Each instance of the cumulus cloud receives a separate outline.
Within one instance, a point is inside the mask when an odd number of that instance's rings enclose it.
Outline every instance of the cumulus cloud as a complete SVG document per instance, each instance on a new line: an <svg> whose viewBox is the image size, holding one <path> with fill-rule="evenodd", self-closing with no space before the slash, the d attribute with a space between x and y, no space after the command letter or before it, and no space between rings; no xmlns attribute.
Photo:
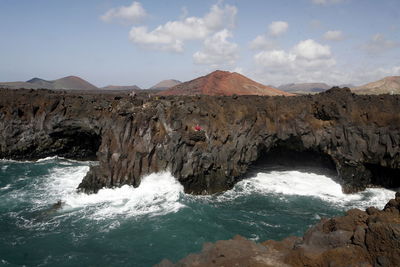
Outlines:
<svg viewBox="0 0 400 267"><path fill-rule="evenodd" d="M329 46L320 44L311 39L308 39L300 42L287 51L281 49L267 50L262 51L254 55L255 64L260 67L260 73L262 73L263 77L268 77L267 83L282 83L289 82L286 77L292 77L290 82L303 81L312 81L323 75L324 72L334 66L336 62L332 54Z"/></svg>
<svg viewBox="0 0 400 267"><path fill-rule="evenodd" d="M293 67L293 64L296 60L296 55L292 53L287 52L283 50L273 50L269 51L263 51L255 55L254 58L257 64L265 67L269 67L275 69L289 68Z"/></svg>
<svg viewBox="0 0 400 267"><path fill-rule="evenodd" d="M196 64L210 65L212 67L232 65L235 63L238 57L238 45L234 43L228 41L227 39L232 37L232 33L226 29L225 29L216 33L212 36L205 39L203 49L193 54L193 59Z"/></svg>
<svg viewBox="0 0 400 267"><path fill-rule="evenodd" d="M386 38L383 34L377 33L379 34L376 34L364 45L361 47L368 53L373 54L377 54L385 52L389 50L400 46L400 43L386 39Z"/></svg>
<svg viewBox="0 0 400 267"><path fill-rule="evenodd" d="M330 47L326 45L322 45L318 43L311 39L307 39L298 43L293 49L293 51L298 57L303 58L309 60L323 59L330 58L331 54Z"/></svg>
<svg viewBox="0 0 400 267"><path fill-rule="evenodd" d="M231 29L234 27L237 10L236 6L227 5L221 6L220 3L212 6L209 12L204 17L185 17L179 20L171 21L157 27L154 30L150 30L146 27L132 27L128 38L134 43L140 46L157 50L180 52L184 51L184 42L188 40L203 40L213 33L226 29Z"/></svg>
<svg viewBox="0 0 400 267"><path fill-rule="evenodd" d="M337 4L338 3L344 2L346 0L311 0L312 2L313 3L319 5Z"/></svg>
<svg viewBox="0 0 400 267"><path fill-rule="evenodd" d="M297 43L291 48L286 50L282 49L269 49L258 52L254 56L254 69L250 72L250 76L255 79L266 84L272 84L277 85L295 82L325 82L332 85L350 84L359 85L369 82L381 79L386 76L396 75L400 75L400 66L398 65L383 67L377 67L373 64L371 64L360 67L349 65L345 68L341 67L337 67L335 58L329 46L321 44L312 39L308 39Z"/></svg>
<svg viewBox="0 0 400 267"><path fill-rule="evenodd" d="M278 47L277 38L275 38L285 33L288 29L289 25L287 22L283 21L273 21L268 27L268 33L256 36L256 38L251 41L249 45L250 49L255 50L270 50L275 48Z"/></svg>
<svg viewBox="0 0 400 267"><path fill-rule="evenodd" d="M340 41L344 39L343 33L341 31L337 30L333 30L331 31L327 31L323 36L324 39L330 41Z"/></svg>
<svg viewBox="0 0 400 267"><path fill-rule="evenodd" d="M101 18L104 22L108 22L117 21L124 23L132 23L134 24L139 22L143 20L147 15L146 11L145 10L139 2L134 2L129 6L123 6L115 8L113 8L107 11Z"/></svg>
<svg viewBox="0 0 400 267"><path fill-rule="evenodd" d="M379 80L387 76L399 76L400 74L400 65L396 66L386 67L371 67L369 66L356 69L343 75L344 78L350 80L350 82L356 85L361 85L378 80Z"/></svg>
<svg viewBox="0 0 400 267"><path fill-rule="evenodd" d="M325 66L331 66L335 64L335 61L332 56L331 51L329 46L323 45L320 44L311 39L309 39L300 42L293 47L290 51L279 50L263 51L255 55L255 59L258 64L270 67L284 67L290 69L302 68L307 67L307 68Z"/></svg>
<svg viewBox="0 0 400 267"><path fill-rule="evenodd" d="M275 40L270 39L263 35L258 35L255 39L251 41L249 45L251 50L270 50L275 48L278 46Z"/></svg>
<svg viewBox="0 0 400 267"><path fill-rule="evenodd" d="M269 34L273 36L278 36L286 32L289 26L289 25L287 22L283 21L273 21L269 26Z"/></svg>

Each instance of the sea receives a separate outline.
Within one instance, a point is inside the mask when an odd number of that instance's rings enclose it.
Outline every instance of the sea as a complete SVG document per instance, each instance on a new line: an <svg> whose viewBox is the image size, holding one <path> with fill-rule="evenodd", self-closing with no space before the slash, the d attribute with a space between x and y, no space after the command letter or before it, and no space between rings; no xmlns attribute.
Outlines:
<svg viewBox="0 0 400 267"><path fill-rule="evenodd" d="M204 243L230 239L238 234L260 243L269 239L280 240L288 236L302 236L308 228L324 217L342 215L350 208L364 209L370 206L381 208L394 196L394 191L380 188L372 188L360 193L347 195L342 193L340 185L329 175L318 169L309 169L260 168L249 177L237 183L234 188L223 193L209 196L195 196L186 194L178 181L169 172L155 173L144 177L139 187L124 186L112 189L102 189L96 194L89 195L77 192L76 188L94 162L83 162L54 157L31 162L0 160L0 265L5 266L151 266L165 259L175 262L189 254L200 252ZM61 200L61 208L55 208L54 204Z"/></svg>

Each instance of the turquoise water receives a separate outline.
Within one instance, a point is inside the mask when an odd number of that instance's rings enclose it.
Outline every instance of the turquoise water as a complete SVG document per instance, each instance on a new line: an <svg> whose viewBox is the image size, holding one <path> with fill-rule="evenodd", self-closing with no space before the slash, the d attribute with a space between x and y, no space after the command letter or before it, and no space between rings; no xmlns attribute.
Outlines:
<svg viewBox="0 0 400 267"><path fill-rule="evenodd" d="M139 188L125 186L117 189L104 189L93 195L78 194L75 189L93 162L79 162L56 158L50 158L35 162L0 161L0 265L11 266L25 265L30 266L150 266L166 258L176 261L189 253L201 251L202 243L231 238L238 234L256 241L263 241L267 239L281 239L290 235L302 235L309 226L319 221L321 217L329 217L342 214L344 210L354 207L363 208L374 205L380 208L393 196L393 192L385 189L370 189L362 193L351 195L343 195L340 186L324 175L310 172L289 170L261 171L250 178L240 182L231 190L219 195L211 196L192 196L184 194L182 186L168 173L153 174L144 178ZM63 208L56 210L51 206L59 200L63 201Z"/></svg>

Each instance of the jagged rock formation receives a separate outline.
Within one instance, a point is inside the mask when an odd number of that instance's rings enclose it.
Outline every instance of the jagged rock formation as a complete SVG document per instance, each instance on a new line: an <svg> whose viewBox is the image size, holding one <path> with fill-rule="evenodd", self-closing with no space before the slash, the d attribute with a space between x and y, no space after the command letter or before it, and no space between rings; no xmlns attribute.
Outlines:
<svg viewBox="0 0 400 267"><path fill-rule="evenodd" d="M68 94L63 91L37 90L4 90L0 91L0 158L25 159L32 160L57 155L69 158L82 159L96 159L96 153L101 141L101 132L109 112L110 105L114 96L100 95L88 95Z"/></svg>
<svg viewBox="0 0 400 267"><path fill-rule="evenodd" d="M400 94L400 76L389 76L377 81L366 84L361 86L355 87L351 89L354 93L361 94Z"/></svg>
<svg viewBox="0 0 400 267"><path fill-rule="evenodd" d="M265 95L269 96L282 95L290 96L292 94L270 87L260 84L240 74L233 72L223 71L217 70L205 76L200 77L190 81L182 83L163 91L158 94L163 95L195 95L230 96L235 94L238 95Z"/></svg>
<svg viewBox="0 0 400 267"><path fill-rule="evenodd" d="M218 241L214 244L206 243L201 253L189 255L175 264L166 259L156 266L161 267L184 266L253 266L277 267L290 266L297 267L310 266L333 266L340 267L351 266L355 267L376 266L397 267L400 261L400 193L396 193L395 199L390 200L382 211L372 207L363 211L356 209L348 210L345 216L328 219L323 219L316 225L310 228L302 238L296 237L289 237L281 241L270 240L259 244L236 235L234 240Z"/></svg>
<svg viewBox="0 0 400 267"><path fill-rule="evenodd" d="M214 193L231 188L257 161L274 159L278 156L298 154L302 157L320 161L337 170L345 192L361 190L372 185L391 187L400 187L400 96L359 96L352 94L349 89L334 88L324 93L311 96L287 97L236 96L226 97L199 96L137 97L89 94L82 95L60 92L16 90L0 90L0 158L33 159L57 154L72 158L93 158L96 154L100 165L92 167L78 188L86 192L97 192L100 188L119 186L126 184L138 186L143 175L168 169L183 185L186 192L198 194ZM201 127L200 131L193 130L196 125Z"/></svg>

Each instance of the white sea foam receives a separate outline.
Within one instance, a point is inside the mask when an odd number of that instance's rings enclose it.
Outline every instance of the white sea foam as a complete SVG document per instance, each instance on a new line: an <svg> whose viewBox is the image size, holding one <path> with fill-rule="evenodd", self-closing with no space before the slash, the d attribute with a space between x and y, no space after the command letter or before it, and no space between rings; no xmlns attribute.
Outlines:
<svg viewBox="0 0 400 267"><path fill-rule="evenodd" d="M254 177L241 181L232 189L219 196L218 199L223 201L242 196L250 195L255 193L262 194L273 194L283 200L290 195L305 196L315 197L327 202L333 203L348 208L354 207L363 209L369 206L374 206L379 208L383 208L387 201L394 197L394 192L390 190L381 188L372 188L356 194L343 194L341 186L329 177L325 175L313 173L296 171L269 171L271 172L259 173Z"/></svg>
<svg viewBox="0 0 400 267"><path fill-rule="evenodd" d="M8 184L3 187L0 187L0 190L6 190L10 188L11 188L11 184Z"/></svg>
<svg viewBox="0 0 400 267"><path fill-rule="evenodd" d="M58 160L62 159L60 160L64 159L63 157L55 156L50 156L52 157L41 158L43 159L39 159L35 162L43 162L53 160Z"/></svg>
<svg viewBox="0 0 400 267"><path fill-rule="evenodd" d="M88 170L87 166L79 167L65 167L54 170L49 179L53 180L48 187L54 203L59 199L65 203L63 211L67 212L85 209L85 214L92 219L103 219L118 216L128 217L147 214L154 215L159 215L177 211L184 205L179 202L180 196L183 195L183 187L175 178L168 173L155 173L143 178L139 187L135 188L131 186L125 185L119 188L106 188L102 189L96 194L86 194L76 192L76 188Z"/></svg>
<svg viewBox="0 0 400 267"><path fill-rule="evenodd" d="M280 171L260 172L254 177L241 181L232 189L216 197L190 197L184 195L182 186L169 172L155 173L143 178L139 187L135 188L126 185L119 188L103 188L96 194L89 194L79 193L75 190L88 170L89 166L63 166L52 169L51 174L46 178L45 188L41 189L41 196L35 200L39 206L48 205L61 200L65 203L61 213L82 212L85 217L98 220L116 217L129 217L143 215L161 215L177 211L184 207L183 203L189 199L193 201L229 201L238 197L244 197L254 194L267 195L269 194L279 198L283 201L289 201L287 197L293 195L314 197L346 209L354 207L363 209L369 206L375 206L381 209L394 195L394 191L378 188L368 189L363 192L355 194L343 194L340 185L327 176L319 174L296 171Z"/></svg>

